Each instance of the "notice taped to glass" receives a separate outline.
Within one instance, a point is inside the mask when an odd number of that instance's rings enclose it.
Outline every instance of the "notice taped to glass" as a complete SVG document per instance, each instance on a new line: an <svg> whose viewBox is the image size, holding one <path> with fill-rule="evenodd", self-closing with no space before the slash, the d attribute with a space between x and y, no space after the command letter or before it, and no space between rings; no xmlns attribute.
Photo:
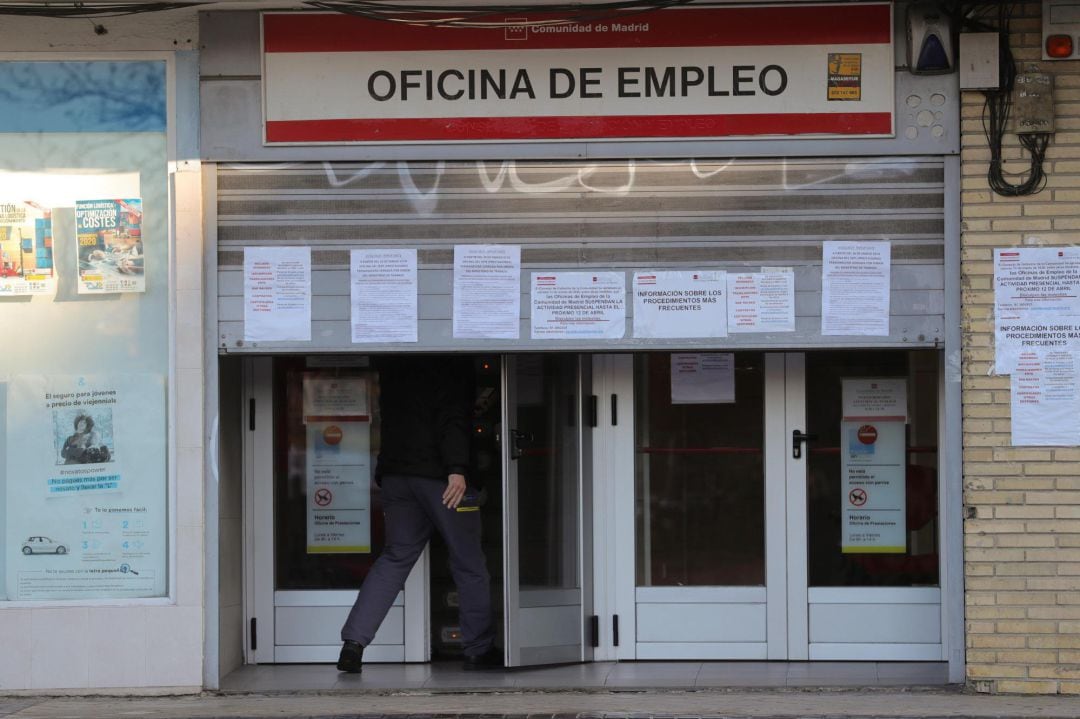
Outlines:
<svg viewBox="0 0 1080 719"><path fill-rule="evenodd" d="M6 596L16 600L58 600L157 597L167 592L167 503L165 385L163 376L148 374L70 376L19 375L9 385L7 447L18 448L7 456L7 476L20 478L6 485Z"/></svg>
<svg viewBox="0 0 1080 719"><path fill-rule="evenodd" d="M122 199L82 200L75 202L75 217L79 273L78 294L93 294L145 292L145 257L142 234L142 201L138 198Z"/></svg>
<svg viewBox="0 0 1080 719"><path fill-rule="evenodd" d="M53 250L52 221L52 211L33 202L0 202L0 297L32 295L50 295L55 293L56 285Z"/></svg>

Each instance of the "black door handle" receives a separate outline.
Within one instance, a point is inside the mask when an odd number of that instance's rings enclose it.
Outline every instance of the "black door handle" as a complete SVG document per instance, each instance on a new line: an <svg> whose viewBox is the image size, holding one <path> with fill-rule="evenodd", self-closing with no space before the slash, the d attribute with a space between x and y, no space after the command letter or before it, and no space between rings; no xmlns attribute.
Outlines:
<svg viewBox="0 0 1080 719"><path fill-rule="evenodd" d="M514 429L510 429L510 460L516 460L522 456L522 449L521 442L533 442L533 434Z"/></svg>
<svg viewBox="0 0 1080 719"><path fill-rule="evenodd" d="M811 441L815 441L819 438L817 434L805 434L796 429L792 434L792 457L799 460L802 456L802 444Z"/></svg>

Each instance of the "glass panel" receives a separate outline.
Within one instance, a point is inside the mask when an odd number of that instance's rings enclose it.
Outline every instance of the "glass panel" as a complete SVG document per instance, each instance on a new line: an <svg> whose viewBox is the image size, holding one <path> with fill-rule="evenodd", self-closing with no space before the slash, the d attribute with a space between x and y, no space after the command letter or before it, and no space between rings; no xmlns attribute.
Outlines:
<svg viewBox="0 0 1080 719"><path fill-rule="evenodd" d="M711 586L764 585L765 571L764 435L764 355L757 352L734 352L734 402L688 403L682 392L674 403L670 354L640 354L635 357L635 428L636 438L635 481L637 586Z"/></svg>
<svg viewBox="0 0 1080 719"><path fill-rule="evenodd" d="M808 446L808 562L810 586L935 586L939 583L938 530L937 514L939 352L928 351L832 352L808 353L806 363L807 433L818 435ZM844 451L864 455L870 451L884 453L885 429L875 421L865 423L876 427L863 432L863 425L843 427L842 395L844 378L898 378L906 381L907 421L900 433L904 435L896 478L885 468L864 487L845 486L843 475ZM854 505L865 508L857 522L868 523L882 537L858 548L852 546L859 526L849 523L845 542L844 516ZM887 502L875 506L876 493L897 490ZM848 437L852 430L866 436ZM904 487L890 487L890 480Z"/></svg>
<svg viewBox="0 0 1080 719"><path fill-rule="evenodd" d="M0 326L5 330L0 348L0 505L0 600L84 600L159 597L168 595L169 555L167 382L170 362L170 210L166 124L166 62L0 62Z"/></svg>
<svg viewBox="0 0 1080 719"><path fill-rule="evenodd" d="M377 383L374 372L347 368L311 370L306 368L304 358L276 358L274 366L275 417L274 472L275 589L283 590L356 589L368 572L383 544L383 517L379 500L379 489L373 477L379 434ZM308 425L304 421L303 393L305 376L311 379L366 378L369 391L370 422L369 491L370 550L366 552L309 552L308 541L309 502L308 493L309 451L314 454L317 450L309 445Z"/></svg>
<svg viewBox="0 0 1080 719"><path fill-rule="evenodd" d="M520 355L516 361L516 378L517 422L513 429L519 433L517 456L519 543L519 575L522 588L576 588L578 584L578 547L579 479L577 367L576 355Z"/></svg>

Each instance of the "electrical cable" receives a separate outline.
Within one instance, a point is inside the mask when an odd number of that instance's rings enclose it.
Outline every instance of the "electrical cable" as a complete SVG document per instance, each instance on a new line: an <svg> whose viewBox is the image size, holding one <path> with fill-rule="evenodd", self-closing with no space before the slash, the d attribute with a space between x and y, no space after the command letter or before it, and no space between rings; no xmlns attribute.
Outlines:
<svg viewBox="0 0 1080 719"><path fill-rule="evenodd" d="M194 7L207 4L206 0L196 0L188 1L183 0L175 2L149 2L145 3L123 2L103 2L37 3L0 3L0 15L59 18L108 18Z"/></svg>
<svg viewBox="0 0 1080 719"><path fill-rule="evenodd" d="M701 5L693 0L616 0L609 2L542 5L538 4L457 6L401 4L386 3L375 0L305 0L304 4L308 7L382 21L434 27L471 27L475 28L530 27L545 25L561 25L596 21L690 4ZM541 17L529 20L522 18L508 20L507 16L523 13L539 13Z"/></svg>
<svg viewBox="0 0 1080 719"><path fill-rule="evenodd" d="M1001 196L1012 197L1036 194L1045 187L1046 179L1044 168L1045 157L1050 137L1048 133L1017 133L1020 144L1030 156L1030 166L1025 172L1015 173L1005 171L1002 147L1012 107L1012 100L1017 67L1009 45L1010 23L1014 8L1011 2L999 6L998 23L1001 87L994 90L985 90L982 123L990 154L988 173L988 183L992 191ZM1006 176L1027 178L1015 184Z"/></svg>

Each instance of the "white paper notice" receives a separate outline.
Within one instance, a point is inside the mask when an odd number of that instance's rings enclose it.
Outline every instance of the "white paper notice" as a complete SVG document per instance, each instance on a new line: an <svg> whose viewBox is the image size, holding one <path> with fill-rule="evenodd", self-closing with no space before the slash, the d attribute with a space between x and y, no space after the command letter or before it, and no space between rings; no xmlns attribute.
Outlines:
<svg viewBox="0 0 1080 719"><path fill-rule="evenodd" d="M518 339L520 334L520 247L507 245L458 245L454 251L453 300L453 338L494 339Z"/></svg>
<svg viewBox="0 0 1080 719"><path fill-rule="evenodd" d="M842 383L842 416L845 421L853 421L871 419L881 419L907 422L907 380L903 378L843 378Z"/></svg>
<svg viewBox="0 0 1080 719"><path fill-rule="evenodd" d="M825 241L823 245L821 335L852 335L889 336L891 247L889 242L847 242Z"/></svg>
<svg viewBox="0 0 1080 719"><path fill-rule="evenodd" d="M1034 349L1068 349L1074 352L1080 351L1080 247L1024 248L996 249L994 256L995 323L995 373L1011 374L1021 352Z"/></svg>
<svg viewBox="0 0 1080 719"><path fill-rule="evenodd" d="M590 338L621 339L625 334L626 305L625 300L625 276L623 272L548 272L532 274L531 311L531 337L535 339L567 339Z"/></svg>
<svg viewBox="0 0 1080 719"><path fill-rule="evenodd" d="M639 272L634 274L633 284L634 300L633 337L646 338L714 338L727 336L726 272L720 271L666 271L662 272Z"/></svg>
<svg viewBox="0 0 1080 719"><path fill-rule="evenodd" d="M311 341L311 248L301 247L268 248L264 247L247 247L244 252L244 336L246 341Z"/></svg>
<svg viewBox="0 0 1080 719"><path fill-rule="evenodd" d="M670 360L671 388L671 404L714 404L735 402L734 353L673 353Z"/></svg>
<svg viewBox="0 0 1080 719"><path fill-rule="evenodd" d="M794 310L795 298L794 272L769 272L756 273L727 273L728 300L727 304L728 318L727 323L730 333L751 332L791 332L795 330Z"/></svg>
<svg viewBox="0 0 1080 719"><path fill-rule="evenodd" d="M350 254L351 310L352 343L418 342L418 303L417 254L416 249L375 249L365 250L353 249Z"/></svg>
<svg viewBox="0 0 1080 719"><path fill-rule="evenodd" d="M1021 352L1011 374L1012 442L1013 446L1080 446L1080 391L1077 386L1080 379L1080 357L1074 351L1034 349Z"/></svg>

